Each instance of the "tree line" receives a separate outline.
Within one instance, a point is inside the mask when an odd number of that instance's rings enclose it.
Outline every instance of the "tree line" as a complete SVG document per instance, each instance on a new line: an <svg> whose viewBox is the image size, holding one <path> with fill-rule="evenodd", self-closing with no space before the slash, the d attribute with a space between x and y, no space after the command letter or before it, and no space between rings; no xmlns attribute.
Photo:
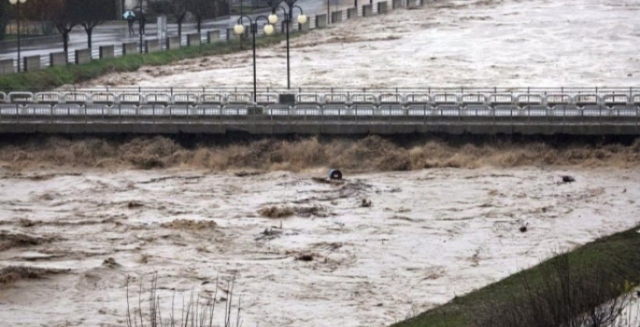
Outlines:
<svg viewBox="0 0 640 327"><path fill-rule="evenodd" d="M20 6L19 19L41 23L44 31L44 26L52 26L62 38L66 54L68 50L69 35L74 28L82 27L87 35L87 45L91 49L93 32L96 26L100 25L107 21L122 18L118 16L122 13L116 13L116 1L112 0L28 0ZM145 15L153 16L160 15L167 15L169 19L178 24L178 34L182 34L182 24L186 21L188 14L192 15L197 24L198 33L200 32L203 20L229 14L229 5L232 0L156 0L154 1L146 1ZM7 26L11 20L18 18L18 12L16 6L11 4L6 0L0 0L0 40L4 39ZM124 8L129 10L134 8Z"/></svg>

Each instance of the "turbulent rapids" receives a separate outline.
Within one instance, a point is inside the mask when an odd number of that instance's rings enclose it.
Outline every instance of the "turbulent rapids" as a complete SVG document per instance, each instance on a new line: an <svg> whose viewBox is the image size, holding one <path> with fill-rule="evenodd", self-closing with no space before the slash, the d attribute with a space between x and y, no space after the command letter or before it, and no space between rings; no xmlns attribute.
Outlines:
<svg viewBox="0 0 640 327"><path fill-rule="evenodd" d="M44 323L54 326L126 326L126 311L150 313L149 274L157 276L157 293L164 318L173 310L173 295L178 316L184 299L211 300L218 305L214 321L223 322L225 303L232 303L232 312L241 311L242 325L267 327L386 326L511 275L548 257L554 251L567 251L599 238L640 224L640 140L629 138L499 136L295 137L261 138L235 132L224 135L124 136L4 136L0 142L0 311L3 325L25 327ZM335 85L359 87L498 85L508 87L535 85L542 87L639 85L637 46L638 2L613 0L505 1L444 0L413 10L396 10L381 17L353 20L311 32L292 41L292 81L294 86ZM145 66L136 72L108 74L79 87L129 86L154 87L235 87L252 85L251 54L247 51L215 57L189 59L167 66ZM285 80L285 48L282 44L259 51L258 78L261 87L281 87ZM325 180L328 168L339 168L345 176L338 184ZM234 301L229 301L228 280L235 279ZM137 285L144 285L145 295L137 297ZM136 285L128 297L128 284Z"/></svg>
<svg viewBox="0 0 640 327"><path fill-rule="evenodd" d="M302 138L293 140L272 138L251 140L237 140L214 138L209 140L183 141L165 137L158 136L122 138L115 140L104 138L93 138L69 139L58 137L28 137L15 142L0 143L0 160L5 167L13 169L67 167L104 168L160 168L183 167L214 170L243 169L304 171L308 169L326 167L338 167L355 171L400 171L444 167L462 168L538 166L545 165L574 165L586 167L634 167L640 164L640 139L626 145L618 143L598 144L542 141L524 142L487 140L483 142L449 141L433 138L419 137L415 139L390 139L377 136L370 136L359 139L349 138L322 139L317 137Z"/></svg>

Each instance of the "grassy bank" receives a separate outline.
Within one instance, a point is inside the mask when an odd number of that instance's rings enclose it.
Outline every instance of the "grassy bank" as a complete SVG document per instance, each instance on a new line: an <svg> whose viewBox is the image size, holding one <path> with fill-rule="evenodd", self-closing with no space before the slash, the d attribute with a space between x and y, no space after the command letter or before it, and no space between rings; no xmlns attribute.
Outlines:
<svg viewBox="0 0 640 327"><path fill-rule="evenodd" d="M427 311L407 320L397 323L392 327L463 327L474 326L478 318L486 315L488 309L496 311L495 316L508 315L499 309L512 306L520 300L525 301L530 299L524 294L527 293L524 285L533 285L535 289L543 288L546 281L543 277L547 271L559 261L567 262L573 271L578 270L583 271L584 276L597 275L603 279L598 281L610 288L615 289L615 293L619 294L623 292L625 284L640 282L640 235L637 227L626 231L596 240L569 253L545 261L538 265L511 276L505 279L465 295L456 298L442 306ZM428 293L423 296L428 297Z"/></svg>
<svg viewBox="0 0 640 327"><path fill-rule="evenodd" d="M164 65L185 59L206 56L227 54L246 50L251 49L251 42L249 38L245 43L242 50L238 40L232 40L228 42L220 42L191 47L185 47L180 49L144 54L129 55L110 59L96 60L88 64L51 67L46 69L18 74L0 75L0 91L4 92L19 91L29 91L36 92L49 90L67 84L75 84L96 78L102 75L115 72L126 72L135 71L145 65ZM256 47L267 47L285 40L285 34L278 34L274 36L262 36L256 38ZM290 33L290 37L294 38L302 34L301 33Z"/></svg>

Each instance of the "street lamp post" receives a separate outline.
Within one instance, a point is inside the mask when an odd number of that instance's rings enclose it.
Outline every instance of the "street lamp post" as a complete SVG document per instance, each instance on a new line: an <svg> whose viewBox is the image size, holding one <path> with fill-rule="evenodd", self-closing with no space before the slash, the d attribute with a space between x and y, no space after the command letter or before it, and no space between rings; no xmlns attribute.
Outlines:
<svg viewBox="0 0 640 327"><path fill-rule="evenodd" d="M17 71L20 72L21 70L21 47L20 26L20 4L26 2L26 0L9 0L10 4L18 6L17 7L17 20L16 18L17 24L17 56L18 54Z"/></svg>
<svg viewBox="0 0 640 327"><path fill-rule="evenodd" d="M267 23L264 27L264 31L266 35L272 34L274 30L270 20L265 16L261 15L253 19L246 15L241 15L238 19L237 23L234 27L234 32L237 36L244 34L244 26L242 23L245 18L249 20L250 26L250 31L252 34L253 60L253 69L254 103L257 103L257 87L256 64L256 45L255 41L257 32L257 24L260 19L264 19Z"/></svg>
<svg viewBox="0 0 640 327"><path fill-rule="evenodd" d="M142 7L142 0L139 0L139 18L138 16L139 24L139 36L140 48L140 52L141 54L144 53L143 46L144 46L143 41L142 18L143 20L142 14L143 16Z"/></svg>
<svg viewBox="0 0 640 327"><path fill-rule="evenodd" d="M293 4L297 1L285 1L289 8L287 9L281 6L278 7L284 12L284 22L286 26L286 40L287 62L287 89L290 89L290 60L289 27L292 19L293 9L297 7L300 11L300 15L298 17L298 24L305 24L308 18L304 14L302 8ZM277 8L273 10L273 13L269 17L269 22L274 25L277 21L277 17L274 12Z"/></svg>

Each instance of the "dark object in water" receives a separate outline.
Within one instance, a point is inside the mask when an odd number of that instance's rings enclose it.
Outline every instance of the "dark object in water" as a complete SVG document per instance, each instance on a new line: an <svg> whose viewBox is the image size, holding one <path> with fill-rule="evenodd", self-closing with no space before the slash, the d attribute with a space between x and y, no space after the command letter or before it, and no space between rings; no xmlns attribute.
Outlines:
<svg viewBox="0 0 640 327"><path fill-rule="evenodd" d="M562 182L565 183L575 182L575 180L572 176L566 175L564 176L562 176Z"/></svg>
<svg viewBox="0 0 640 327"><path fill-rule="evenodd" d="M240 177L244 177L255 176L259 175L264 174L264 172L256 171L242 171L234 173L235 176Z"/></svg>
<svg viewBox="0 0 640 327"><path fill-rule="evenodd" d="M127 205L128 209L133 209L143 207L143 204L141 202L135 201L130 201Z"/></svg>
<svg viewBox="0 0 640 327"><path fill-rule="evenodd" d="M527 232L528 228L529 227L527 227L529 223L528 222L524 222L524 223L519 229L519 231L523 233Z"/></svg>
<svg viewBox="0 0 640 327"><path fill-rule="evenodd" d="M308 262L313 260L313 256L309 254L305 254L298 256L296 259L300 261L303 261Z"/></svg>
<svg viewBox="0 0 640 327"><path fill-rule="evenodd" d="M328 178L331 180L341 180L343 176L341 171L336 169L330 169L328 173Z"/></svg>

